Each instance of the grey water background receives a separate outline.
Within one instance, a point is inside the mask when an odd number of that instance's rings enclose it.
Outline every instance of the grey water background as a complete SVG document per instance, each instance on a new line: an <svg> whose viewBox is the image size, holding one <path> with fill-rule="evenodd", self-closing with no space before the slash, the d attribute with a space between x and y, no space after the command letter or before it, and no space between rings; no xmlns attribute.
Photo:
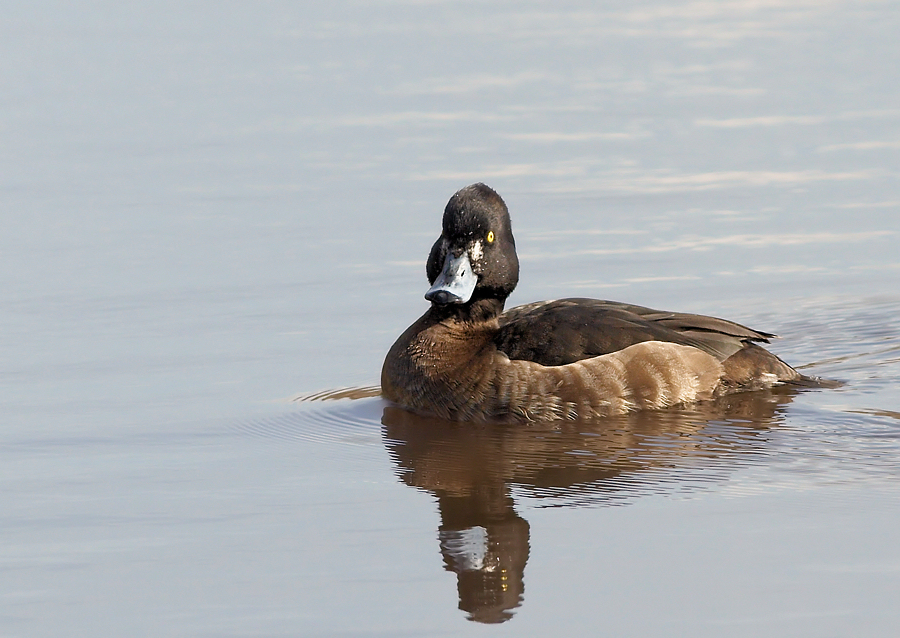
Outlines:
<svg viewBox="0 0 900 638"><path fill-rule="evenodd" d="M892 2L590 2L72 3L13 0L0 21L0 327L0 636L393 636L502 635L893 636L900 621L900 250L900 46L900 6ZM340 398L329 391L377 385L383 355L398 334L425 310L424 261L450 194L474 180L496 187L510 206L523 272L511 305L561 296L589 296L727 317L783 336L772 348L804 371L847 381L840 389L747 398L748 402L622 419L578 429L463 430L407 420L377 398ZM513 567L481 591L471 578L492 578L488 558ZM330 400L292 401L321 391Z"/></svg>

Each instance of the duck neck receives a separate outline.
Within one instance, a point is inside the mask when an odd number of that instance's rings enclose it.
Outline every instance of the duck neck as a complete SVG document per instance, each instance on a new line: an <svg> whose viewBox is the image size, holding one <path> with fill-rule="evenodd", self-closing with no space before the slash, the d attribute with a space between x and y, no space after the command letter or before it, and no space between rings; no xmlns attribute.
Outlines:
<svg viewBox="0 0 900 638"><path fill-rule="evenodd" d="M494 320L503 312L505 300L494 298L476 298L468 303L461 305L444 305L432 304L430 312L433 317L439 321L448 319L465 323L482 323Z"/></svg>

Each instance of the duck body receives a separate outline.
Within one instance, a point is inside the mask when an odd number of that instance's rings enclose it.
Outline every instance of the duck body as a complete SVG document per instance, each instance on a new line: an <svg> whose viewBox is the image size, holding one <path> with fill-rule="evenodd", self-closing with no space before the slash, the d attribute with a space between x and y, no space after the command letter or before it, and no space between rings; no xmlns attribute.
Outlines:
<svg viewBox="0 0 900 638"><path fill-rule="evenodd" d="M529 304L503 312L505 301L518 282L518 261L506 205L497 193L481 183L459 190L445 207L442 235L433 246L425 269L432 287L425 295L432 307L397 339L385 358L381 376L382 396L411 410L452 420L522 421L591 418L642 409L656 409L713 398L725 393L809 380L759 345L774 336L725 320L699 315L667 312L616 302L591 299L567 299Z"/></svg>

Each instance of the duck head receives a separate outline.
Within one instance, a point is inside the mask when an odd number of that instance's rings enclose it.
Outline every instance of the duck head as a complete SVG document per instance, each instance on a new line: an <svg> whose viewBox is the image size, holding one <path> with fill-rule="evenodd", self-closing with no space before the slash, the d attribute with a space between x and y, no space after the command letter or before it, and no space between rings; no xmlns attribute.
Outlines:
<svg viewBox="0 0 900 638"><path fill-rule="evenodd" d="M490 305L499 303L499 311L518 282L519 268L508 210L502 198L492 189L480 182L461 189L451 197L444 211L441 235L432 247L426 268L430 288L424 296L435 308L457 308L479 303Z"/></svg>

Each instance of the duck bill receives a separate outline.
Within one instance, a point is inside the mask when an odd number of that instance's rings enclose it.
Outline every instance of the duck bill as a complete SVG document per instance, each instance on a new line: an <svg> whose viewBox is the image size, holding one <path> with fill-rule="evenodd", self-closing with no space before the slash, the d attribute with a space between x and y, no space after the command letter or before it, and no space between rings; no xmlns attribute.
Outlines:
<svg viewBox="0 0 900 638"><path fill-rule="evenodd" d="M471 298L477 283L477 277L472 268L467 252L463 252L460 256L455 256L451 253L447 254L442 271L435 280L433 286L424 294L427 300L440 305L457 304L467 303Z"/></svg>

